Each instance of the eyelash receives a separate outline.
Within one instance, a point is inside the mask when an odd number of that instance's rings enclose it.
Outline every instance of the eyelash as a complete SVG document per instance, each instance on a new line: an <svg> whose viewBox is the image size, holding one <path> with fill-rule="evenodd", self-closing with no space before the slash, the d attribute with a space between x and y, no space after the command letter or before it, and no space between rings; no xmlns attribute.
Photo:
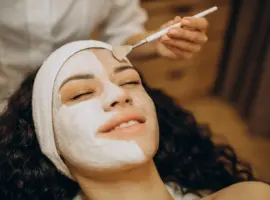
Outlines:
<svg viewBox="0 0 270 200"><path fill-rule="evenodd" d="M73 97L72 96L72 100L77 100L86 95L92 95L94 92L93 91L91 92L82 93ZM132 81L125 83L120 86L129 85L136 85L140 84L140 81Z"/></svg>
<svg viewBox="0 0 270 200"><path fill-rule="evenodd" d="M136 85L140 84L140 81L132 81L125 83L120 86L129 85Z"/></svg>
<svg viewBox="0 0 270 200"><path fill-rule="evenodd" d="M86 95L91 95L95 92L85 92L87 93L82 93L73 97L72 96L72 100L77 100Z"/></svg>

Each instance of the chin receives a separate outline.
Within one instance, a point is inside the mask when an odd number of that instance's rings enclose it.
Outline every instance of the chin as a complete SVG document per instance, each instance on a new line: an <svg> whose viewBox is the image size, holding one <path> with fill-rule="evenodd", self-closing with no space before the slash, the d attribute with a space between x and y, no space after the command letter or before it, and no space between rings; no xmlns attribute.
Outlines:
<svg viewBox="0 0 270 200"><path fill-rule="evenodd" d="M158 149L159 145L159 139L158 135L154 136L153 138L153 136L149 138L144 138L140 140L137 141L137 143L140 147L145 156L144 162L146 162L152 159L155 155Z"/></svg>

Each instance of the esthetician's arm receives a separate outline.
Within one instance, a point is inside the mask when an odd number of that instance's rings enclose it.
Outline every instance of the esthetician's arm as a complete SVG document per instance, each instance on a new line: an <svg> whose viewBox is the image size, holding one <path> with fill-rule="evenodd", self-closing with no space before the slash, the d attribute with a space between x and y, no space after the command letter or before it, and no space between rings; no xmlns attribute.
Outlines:
<svg viewBox="0 0 270 200"><path fill-rule="evenodd" d="M226 188L207 197L200 199L203 200L269 200L270 198L270 186L264 183L258 182L241 182L243 183L238 183Z"/></svg>
<svg viewBox="0 0 270 200"><path fill-rule="evenodd" d="M190 18L186 18L189 20L183 20L179 17L176 17L162 26L165 27L180 22L184 25L183 28L177 28L171 29L170 33L163 36L161 40L157 40L146 45L144 45L136 49L129 54L129 58L146 58L154 56L161 56L174 59L190 59L196 52L200 51L202 45L207 41L206 30L208 26L208 23L205 18L196 19ZM140 40L143 39L150 34L159 30L159 27L152 32L145 30L144 25L147 20L147 13L140 6L140 0L119 0L117 1L111 1L111 11L107 18L101 26L101 40L105 41L113 45L128 44L134 44Z"/></svg>

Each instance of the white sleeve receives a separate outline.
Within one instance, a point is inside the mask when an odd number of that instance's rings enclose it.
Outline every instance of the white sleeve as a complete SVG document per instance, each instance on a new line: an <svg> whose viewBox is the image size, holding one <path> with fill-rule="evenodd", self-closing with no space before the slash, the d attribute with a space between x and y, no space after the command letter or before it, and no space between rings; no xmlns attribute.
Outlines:
<svg viewBox="0 0 270 200"><path fill-rule="evenodd" d="M107 20L102 24L101 35L101 39L106 42L112 45L118 45L123 44L125 40L126 40L131 36L145 31L144 26L145 21L146 22L147 18L147 14L145 10L141 8L139 0L112 0L112 7L108 16Z"/></svg>

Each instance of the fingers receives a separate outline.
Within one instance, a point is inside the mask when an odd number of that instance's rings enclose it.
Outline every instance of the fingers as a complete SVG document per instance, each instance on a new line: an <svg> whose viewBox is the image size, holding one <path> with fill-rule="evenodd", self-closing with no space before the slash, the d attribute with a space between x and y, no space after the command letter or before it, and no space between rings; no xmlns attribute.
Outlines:
<svg viewBox="0 0 270 200"><path fill-rule="evenodd" d="M190 17L186 17L181 20L183 21L188 21L189 23L186 22L185 25L183 22L183 26L189 27L190 28L194 28L201 31L206 31L206 30L209 26L209 25L208 21L204 18L196 18Z"/></svg>
<svg viewBox="0 0 270 200"><path fill-rule="evenodd" d="M183 51L186 51L192 53L196 53L200 51L201 49L201 45L193 43L194 42L189 42L184 40L180 40L168 39L170 40L165 40L164 43L166 46L169 46L177 48Z"/></svg>
<svg viewBox="0 0 270 200"><path fill-rule="evenodd" d="M173 21L175 22L173 23L177 23L181 22L182 18L180 16L176 16Z"/></svg>
<svg viewBox="0 0 270 200"><path fill-rule="evenodd" d="M164 48L159 50L160 55L165 55L168 57L175 59L189 59L196 53L200 51L203 44L205 44L208 39L206 35L206 30L208 27L208 21L204 18L196 18L188 17L182 18L177 15L174 19L168 22L161 27L165 28L179 22L183 25L179 27L170 28L167 34L163 35L160 40Z"/></svg>
<svg viewBox="0 0 270 200"><path fill-rule="evenodd" d="M172 52L172 55L170 57L174 59L191 59L193 55L191 52L188 52L184 50L178 48L168 44L168 45L165 46Z"/></svg>
<svg viewBox="0 0 270 200"><path fill-rule="evenodd" d="M184 29L182 28L171 28L168 33L169 38L181 40L184 40L192 42L198 44L203 44L208 40L207 36L203 33L198 31ZM166 39L169 40L165 37L167 36L165 34L162 38L162 41L166 41Z"/></svg>
<svg viewBox="0 0 270 200"><path fill-rule="evenodd" d="M165 24L161 26L161 28L165 28L176 23L181 23L182 27L186 27L194 29L201 31L206 31L208 29L209 25L209 24L205 17L204 19L203 17L201 18L187 17L181 18L180 16L176 16L173 20L171 20Z"/></svg>

